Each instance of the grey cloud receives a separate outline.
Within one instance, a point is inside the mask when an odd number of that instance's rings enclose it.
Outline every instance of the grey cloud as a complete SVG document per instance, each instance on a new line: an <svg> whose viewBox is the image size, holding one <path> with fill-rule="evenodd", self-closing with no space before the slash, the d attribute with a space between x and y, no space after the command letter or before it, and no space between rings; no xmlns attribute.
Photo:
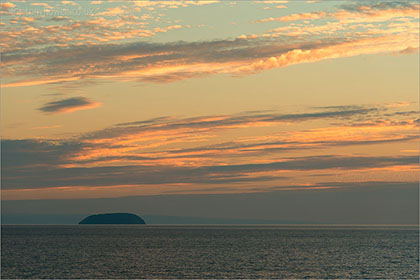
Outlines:
<svg viewBox="0 0 420 280"><path fill-rule="evenodd" d="M62 44L63 37L50 38L49 34L65 32L67 34L77 31L96 36L105 36L116 28L110 24L103 25L86 20L74 22L62 25L44 26L38 31L36 40L32 40L32 32L21 37L7 33L6 48L2 53L3 76L15 79L9 83L18 82L37 81L47 83L62 83L69 82L77 84L76 80L87 80L92 81L96 78L113 76L118 79L119 75L127 75L127 72L134 71L138 73L127 78L143 82L161 83L199 77L220 72L233 74L244 73L250 74L261 70L253 70L242 72L236 72L227 68L215 70L208 66L206 70L195 69L191 70L181 69L160 74L144 74L140 71L156 66L162 67L182 64L187 65L193 65L203 63L215 64L235 62L244 65L273 57L277 57L293 50L315 50L347 42L360 41L358 33L344 35L337 33L336 37L315 35L307 36L303 39L285 35L274 38L232 39L192 42L183 41L163 43L138 42L120 43L100 43L93 45L86 42L83 46L73 45L63 47L51 46L55 44ZM368 13L372 10L397 9L405 10L409 9L418 10L418 6L413 2L394 1L384 2L373 2L342 5L343 9L360 13ZM143 27L136 26L131 26L125 31L136 30L141 32ZM144 30L146 36L150 36L154 32ZM408 46L405 52L412 52L412 47ZM41 78L50 78L51 80L40 81ZM370 7L367 12L363 7ZM378 35L370 34L372 38ZM70 36L67 41L72 41ZM54 20L62 20L61 17Z"/></svg>
<svg viewBox="0 0 420 280"><path fill-rule="evenodd" d="M84 97L71 97L73 98L69 98L56 101L53 101L43 105L42 107L38 108L41 111L47 113L63 113L67 111L68 110L77 110L90 106L97 104L97 103L90 100Z"/></svg>
<svg viewBox="0 0 420 280"><path fill-rule="evenodd" d="M370 114L379 112L378 108L367 108L358 108L331 110L326 110L318 112L289 114L273 113L260 113L244 115L243 114L231 115L226 115L206 116L193 118L177 119L173 118L169 119L155 119L147 121L118 124L114 127L86 134L81 138L86 139L95 139L110 138L127 135L144 131L149 131L174 130L183 128L200 129L200 131L210 131L232 127L246 124L269 123L291 122L315 120L320 119L348 119L355 116L366 116ZM216 120L207 120L215 117L219 118ZM191 133L197 132L192 130Z"/></svg>
<svg viewBox="0 0 420 280"><path fill-rule="evenodd" d="M29 169L33 166L52 166L62 164L66 162L66 157L71 154L79 151L86 145L76 141L69 140L63 141L43 140L25 139L19 140L1 139L1 155L2 165L4 169L13 168L23 169L27 168Z"/></svg>
<svg viewBox="0 0 420 280"><path fill-rule="evenodd" d="M255 174L259 172L282 171L298 171L335 169L340 170L359 170L369 168L377 168L391 166L402 166L415 164L419 162L418 156L370 157L362 156L307 156L309 157L288 158L283 161L260 164L249 164L214 166L190 167L129 165L123 166L72 168L63 168L51 166L46 167L34 166L30 168L10 168L6 165L3 170L3 189L37 188L67 186L102 186L142 184L201 183L244 182L254 182L285 178L261 176L249 177L244 174Z"/></svg>
<svg viewBox="0 0 420 280"><path fill-rule="evenodd" d="M367 145L417 140L418 134L394 135L379 139L351 140L320 140L307 142L300 140L263 141L256 143L235 141L191 148L165 149L159 153L143 151L141 155L126 154L114 155L75 160L74 156L98 149L110 150L130 147L106 142L101 143L95 140L119 138L145 132L180 131L191 134L213 132L219 129L241 127L245 124L254 124L272 122L341 119L347 124L355 118L370 118L372 114L378 117L389 112L388 108L377 106L347 106L341 107L327 108L313 112L298 114L281 114L273 112L259 112L222 116L208 116L182 119L171 117L163 117L135 122L117 124L110 128L59 141L30 139L20 140L2 139L2 148L3 189L36 188L63 186L86 186L146 184L195 183L207 183L257 182L284 178L256 174L259 172L333 169L337 170L375 168L390 166L400 166L418 164L418 156L394 157L385 157L341 156L337 155L289 158L264 164L216 165L197 167L162 165L162 160L181 158L185 159L197 157L193 152L205 152L205 156L216 159L226 157L236 157L293 151L293 150L325 148L338 146ZM85 164L106 162L111 160L136 161L133 165L126 162L124 166L101 167L86 167ZM171 139L183 138L186 134L180 136L171 132ZM65 168L67 164L80 164L81 167ZM137 148L134 143L131 147Z"/></svg>
<svg viewBox="0 0 420 280"><path fill-rule="evenodd" d="M145 42L94 45L90 46L51 47L39 50L29 48L12 51L6 51L2 53L3 72L7 75L12 73L15 78L20 77L25 79L35 73L41 76L59 77L63 76L68 77L88 78L93 76L98 77L102 75L117 75L123 72L134 70L141 70L154 65L171 65L180 61L187 64L202 63L217 63L241 61L253 61L274 56L278 56L291 50L298 48L303 50L338 44L347 40L342 38L319 40L304 42L293 42L287 36L283 38L273 39L255 39L251 40L241 39L192 42L149 43ZM169 82L211 74L211 71L197 72L180 71L161 75L145 76L139 76L137 80L153 82ZM126 56L133 56L126 60L120 58Z"/></svg>
<svg viewBox="0 0 420 280"><path fill-rule="evenodd" d="M142 125L153 124L162 123L166 121L170 121L173 120L173 117L165 116L164 117L160 117L149 119L148 120L131 122L123 123L116 124L116 126L120 126L135 125Z"/></svg>
<svg viewBox="0 0 420 280"><path fill-rule="evenodd" d="M377 10L400 9L410 9L416 11L418 11L419 6L418 5L418 1L394 1L390 0L392 1L357 1L357 3L345 4L341 5L341 9L342 8L348 11L362 13L368 13L371 11L364 9L367 7L373 10Z"/></svg>
<svg viewBox="0 0 420 280"><path fill-rule="evenodd" d="M312 149L321 149L334 146L345 146L366 145L370 145L386 143L402 142L419 139L417 134L412 135L403 136L396 138L387 139L365 140L343 141L327 141L329 140L321 141L304 142L292 141L280 141L264 142L252 144L244 144L232 142L233 143L222 143L222 144L193 148L181 149L168 151L169 154L180 154L192 152L204 151L208 152L215 151L233 151L242 152L248 154L260 154L272 152L285 151ZM302 146L302 144L310 144L314 146ZM276 147L280 145L285 145L285 147Z"/></svg>
<svg viewBox="0 0 420 280"><path fill-rule="evenodd" d="M215 158L228 157L234 158L254 155L253 156L277 153L282 152L286 153L291 151L302 150L306 150L323 149L331 147L337 147L380 144L400 142L410 141L418 139L418 135L414 134L395 138L371 140L337 141L314 141L310 142L288 141L280 141L264 142L251 144L247 144L232 142L223 143L215 145L201 146L193 148L166 150L164 155L156 156L154 152L147 153L143 153L144 156L123 155L119 156L110 156L98 157L73 162L76 163L96 163L107 162L115 160L119 160L143 162L146 161L150 162L168 159L180 159L197 158L196 152L205 152L205 157L217 157ZM117 148L117 146L104 146L107 148ZM279 147L279 145L284 145L284 147Z"/></svg>

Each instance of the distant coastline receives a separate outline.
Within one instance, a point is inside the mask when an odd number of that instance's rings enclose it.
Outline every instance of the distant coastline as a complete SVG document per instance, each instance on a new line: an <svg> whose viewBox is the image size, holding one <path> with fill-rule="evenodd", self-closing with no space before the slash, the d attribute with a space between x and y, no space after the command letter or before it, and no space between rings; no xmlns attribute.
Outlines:
<svg viewBox="0 0 420 280"><path fill-rule="evenodd" d="M304 225L319 225L344 226L348 225L367 226L375 226L372 224L368 224L358 223L360 224L330 223L311 221L285 220L253 219L235 218L211 218L201 217L179 216L153 215L146 214L141 216L145 223L149 225L221 225ZM22 214L24 213L8 214L2 213L2 217L1 221L2 225L74 225L79 223L83 219L89 215L85 214ZM382 226L394 226L417 227L419 224L376 224Z"/></svg>
<svg viewBox="0 0 420 280"><path fill-rule="evenodd" d="M137 215L130 213L105 213L103 214L97 214L91 215L85 218L78 223L80 224L145 224L145 222L142 218Z"/></svg>

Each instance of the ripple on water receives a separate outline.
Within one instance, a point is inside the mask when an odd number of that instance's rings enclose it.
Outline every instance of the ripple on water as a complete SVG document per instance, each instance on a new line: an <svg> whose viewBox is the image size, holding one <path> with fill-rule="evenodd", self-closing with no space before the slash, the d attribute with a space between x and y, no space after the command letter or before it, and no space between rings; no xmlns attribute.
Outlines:
<svg viewBox="0 0 420 280"><path fill-rule="evenodd" d="M300 278L397 278L416 279L419 274L418 264L419 260L418 250L419 242L417 229L403 230L393 228L377 229L350 229L274 227L233 227L147 226L2 226L1 278Z"/></svg>

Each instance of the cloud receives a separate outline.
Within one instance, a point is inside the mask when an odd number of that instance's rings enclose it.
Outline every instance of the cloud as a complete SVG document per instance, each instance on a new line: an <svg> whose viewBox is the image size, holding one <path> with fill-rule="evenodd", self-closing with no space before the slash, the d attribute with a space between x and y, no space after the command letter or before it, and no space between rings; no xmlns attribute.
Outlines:
<svg viewBox="0 0 420 280"><path fill-rule="evenodd" d="M5 3L0 3L0 9L3 11L7 11L12 8L15 7L15 4L14 4L10 2L3 2Z"/></svg>
<svg viewBox="0 0 420 280"><path fill-rule="evenodd" d="M242 67L238 67L237 72L239 74L250 74L274 68L287 66L302 63L311 63L329 59L344 57L350 57L365 54L372 54L389 52L390 49L396 49L401 50L401 43L397 36L383 36L381 37L362 39L339 43L324 47L309 49L298 48L287 52L279 56L275 56L257 61ZM409 42L415 44L411 39Z"/></svg>
<svg viewBox="0 0 420 280"><path fill-rule="evenodd" d="M166 29L170 30L175 29L179 29L183 27L180 25L171 25L173 26L168 26Z"/></svg>
<svg viewBox="0 0 420 280"><path fill-rule="evenodd" d="M411 54L418 53L419 51L419 47L408 47L404 49L399 52L401 54Z"/></svg>
<svg viewBox="0 0 420 280"><path fill-rule="evenodd" d="M73 1L61 1L62 4L67 5L77 6L78 4Z"/></svg>
<svg viewBox="0 0 420 280"><path fill-rule="evenodd" d="M148 186L150 193L161 191L151 186L156 186L183 191L199 191L202 185L217 185L219 192L242 185L244 189L255 188L255 183L260 182L266 188L282 181L305 185L305 177L322 171L334 176L342 172L352 174L362 171L367 180L382 170L387 170L387 176L401 176L402 172L415 172L418 168L418 155L406 156L350 155L348 147L359 145L389 145L401 142L413 144L418 140L418 123L410 118L419 114L411 110L399 111L404 107L387 104L370 106L364 105L319 107L303 113L279 113L268 111L246 112L234 115L214 115L189 118L162 117L134 122L116 124L115 126L66 139L26 139L22 140L2 139L3 189L60 188L71 189L102 188L124 188ZM259 135L258 128L277 125L284 132ZM299 129L301 122L324 123L321 128ZM223 136L227 130L232 135L239 135L227 142ZM311 180L311 185L317 185L317 180ZM305 151L304 156L294 152Z"/></svg>
<svg viewBox="0 0 420 280"><path fill-rule="evenodd" d="M216 115L182 119L172 118L160 118L144 122L137 122L118 124L114 127L104 130L93 132L85 135L83 139L91 139L100 140L111 139L117 136L122 137L126 135L136 135L137 133L154 132L165 132L176 131L179 133L182 131L184 135L189 133L194 134L200 132L213 132L218 130L239 128L269 126L280 123L292 123L315 120L326 119L332 119L337 120L350 118L354 116L366 116L377 111L377 107L363 107L357 106L350 108L337 108L334 110L325 110L314 112L285 114L272 112L270 113L256 113L229 115Z"/></svg>
<svg viewBox="0 0 420 280"><path fill-rule="evenodd" d="M275 21L286 22L300 20L306 20L311 19L311 20L324 18L327 15L326 12L312 12L310 13L302 13L289 15L276 18L272 18L272 17L264 19L259 20L258 22L266 22Z"/></svg>
<svg viewBox="0 0 420 280"><path fill-rule="evenodd" d="M86 19L79 19L75 16L71 16L68 21L58 21L53 19L57 17L57 13L52 12L46 14L45 18L38 17L39 25L23 26L12 25L0 32L2 39L1 44L3 51L28 52L31 48L38 49L51 47L62 48L70 46L75 46L101 44L112 41L113 42L142 37L151 37L154 33L146 28L147 24L143 18L131 14L123 15L115 15L112 17L103 17L97 14ZM114 8L111 12L119 12L118 8ZM54 21L58 24L52 25L50 21ZM13 20L17 21L21 17L17 17Z"/></svg>
<svg viewBox="0 0 420 280"><path fill-rule="evenodd" d="M48 20L51 21L57 22L66 21L70 21L70 18L63 16L58 16L54 17Z"/></svg>
<svg viewBox="0 0 420 280"><path fill-rule="evenodd" d="M275 18L272 17L258 20L260 23L273 21L286 22L302 20L314 20L326 18L333 18L343 20L350 20L353 22L363 22L384 21L399 17L410 17L419 18L419 9L420 5L416 3L404 2L381 2L379 3L374 3L367 5L360 4L342 5L342 9L334 12L317 12L297 13Z"/></svg>
<svg viewBox="0 0 420 280"><path fill-rule="evenodd" d="M255 1L255 3L271 4L285 4L289 2L290 1L280 0L263 0L259 1Z"/></svg>
<svg viewBox="0 0 420 280"><path fill-rule="evenodd" d="M183 7L187 7L191 5L198 5L198 6L217 3L221 1L217 0L205 0L191 1L187 0L179 1L163 0L165 1L151 0L148 0L144 1L133 1L136 7L144 7L157 6L162 8L166 7L173 8Z"/></svg>
<svg viewBox="0 0 420 280"><path fill-rule="evenodd" d="M92 101L84 97L71 97L73 98L69 98L57 101L53 101L46 104L39 108L40 111L47 113L57 114L58 113L70 113L76 111L90 109L92 109L100 106L101 104L97 102Z"/></svg>
<svg viewBox="0 0 420 280"><path fill-rule="evenodd" d="M283 23L278 27L270 30L266 33L259 36L274 37L289 36L302 39L312 36L325 37L337 36L337 34L345 34L350 37L357 35L363 38L372 38L392 35L398 37L403 33L413 38L413 46L418 46L414 38L418 38L418 30L419 6L412 2L398 3L382 2L365 5L359 3L350 5L342 5L330 12L322 11L317 11L302 13L297 13L275 18L273 17L258 20L255 22L279 22ZM319 19L325 19L321 22Z"/></svg>
<svg viewBox="0 0 420 280"><path fill-rule="evenodd" d="M3 74L10 79L12 75L16 81L3 83L2 87L37 85L85 79L110 78L126 81L157 82L168 82L213 74L229 74L238 76L251 74L269 69L302 63L309 63L328 59L354 56L358 55L400 51L418 45L417 39L406 34L382 36L373 38L340 38L301 43L284 42L271 39L243 39L200 42L152 43L106 44L98 46L88 46L50 49L48 52L41 50L20 52L2 53ZM37 77L33 77L35 72Z"/></svg>
<svg viewBox="0 0 420 280"><path fill-rule="evenodd" d="M99 15L112 16L124 14L126 12L120 7L116 7L112 8L108 8L106 12L103 12L96 14Z"/></svg>
<svg viewBox="0 0 420 280"><path fill-rule="evenodd" d="M272 29L260 34L247 34L234 39L188 42L183 41L162 43L138 42L139 38L151 37L159 33L177 29L183 26L177 24L166 27L151 27L147 19L130 13L130 8L113 7L103 11L103 17L98 13L88 19L67 21L56 18L45 19L48 24L32 25L24 28L19 26L9 28L1 32L3 87L30 86L57 83L75 83L82 80L94 81L100 79L157 83L165 83L217 74L224 74L236 76L248 75L275 68L304 63L312 63L324 60L368 54L387 53L406 53L418 48L418 5L411 3L382 3L365 5L343 5L331 12L319 11L286 15L282 17L265 19L259 21L278 21L283 23L300 20L304 21ZM139 6L161 5L165 7L207 4L211 2L189 1L141 1L130 3ZM313 24L309 22L328 17L328 22ZM53 20L57 25L49 24ZM391 19L398 19L387 23Z"/></svg>
<svg viewBox="0 0 420 280"><path fill-rule="evenodd" d="M179 184L210 184L257 182L272 181L287 178L283 172L302 171L340 170L348 172L356 170L363 170L403 166L418 166L418 156L338 156L326 155L324 156L312 156L289 158L285 158L280 161L276 161L265 163L234 164L214 166L210 165L197 167L183 166L159 165L154 166L140 165L105 166L84 168L52 166L44 167L38 164L29 168L10 168L6 166L3 172L3 189L22 189L41 188L110 186L133 186ZM7 159L13 154L6 154Z"/></svg>
<svg viewBox="0 0 420 280"><path fill-rule="evenodd" d="M36 6L40 6L44 7L48 9L52 9L54 8L47 3L32 3L29 5Z"/></svg>

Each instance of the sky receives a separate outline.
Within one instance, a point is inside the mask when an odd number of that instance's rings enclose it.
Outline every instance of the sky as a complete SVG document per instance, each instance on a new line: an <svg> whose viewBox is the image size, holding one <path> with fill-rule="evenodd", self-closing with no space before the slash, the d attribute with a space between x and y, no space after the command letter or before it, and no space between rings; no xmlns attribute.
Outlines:
<svg viewBox="0 0 420 280"><path fill-rule="evenodd" d="M324 223L418 224L419 140L419 1L214 1L13 1L0 3L1 89L2 214L81 214L129 211L139 214L217 218L267 219Z"/></svg>

